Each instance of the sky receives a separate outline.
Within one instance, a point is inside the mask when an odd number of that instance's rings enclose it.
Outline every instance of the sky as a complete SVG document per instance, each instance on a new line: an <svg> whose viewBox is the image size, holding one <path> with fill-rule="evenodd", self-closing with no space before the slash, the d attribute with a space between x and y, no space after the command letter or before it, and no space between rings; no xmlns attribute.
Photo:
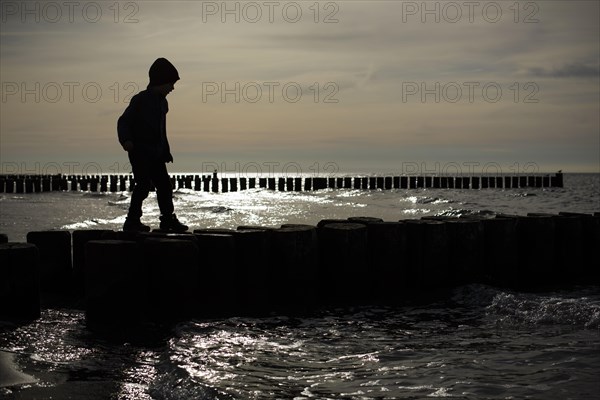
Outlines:
<svg viewBox="0 0 600 400"><path fill-rule="evenodd" d="M167 165L170 172L260 172L325 174L334 172L461 173L600 172L599 1L357 1L276 1L3 1L0 5L0 161L2 173L129 173L126 154L118 144L116 126L132 95L147 88L149 68L156 58L165 57L175 65L181 78L168 98L167 131L175 163Z"/></svg>

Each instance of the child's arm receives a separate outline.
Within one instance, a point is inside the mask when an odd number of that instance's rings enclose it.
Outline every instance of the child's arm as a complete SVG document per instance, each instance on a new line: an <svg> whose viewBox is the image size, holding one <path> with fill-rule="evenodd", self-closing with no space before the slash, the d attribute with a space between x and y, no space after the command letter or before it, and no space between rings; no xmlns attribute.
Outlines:
<svg viewBox="0 0 600 400"><path fill-rule="evenodd" d="M129 151L133 150L134 146L134 142L133 141L134 137L133 133L132 126L134 122L138 107L138 100L136 95L131 100L128 106L125 110L123 114L119 118L117 124L117 128L118 138L120 143L125 151Z"/></svg>

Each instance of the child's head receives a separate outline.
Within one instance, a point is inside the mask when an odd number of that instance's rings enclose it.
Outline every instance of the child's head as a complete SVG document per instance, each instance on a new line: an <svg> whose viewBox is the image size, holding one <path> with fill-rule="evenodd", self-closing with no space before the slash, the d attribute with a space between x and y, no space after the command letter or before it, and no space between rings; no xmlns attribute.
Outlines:
<svg viewBox="0 0 600 400"><path fill-rule="evenodd" d="M148 88L152 88L165 96L174 89L174 83L180 79L177 69L165 58L159 58L154 61L149 70L149 76L150 80Z"/></svg>

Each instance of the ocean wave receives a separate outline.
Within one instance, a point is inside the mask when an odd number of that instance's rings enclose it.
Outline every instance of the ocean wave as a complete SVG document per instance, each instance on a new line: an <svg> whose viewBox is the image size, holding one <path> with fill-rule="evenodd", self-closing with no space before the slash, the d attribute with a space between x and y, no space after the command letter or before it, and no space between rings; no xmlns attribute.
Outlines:
<svg viewBox="0 0 600 400"><path fill-rule="evenodd" d="M486 308L488 313L497 317L500 324L515 325L525 324L540 325L570 325L583 326L587 328L600 328L600 299L594 299L590 297L564 297L559 294L543 296L532 294L498 292L494 297L490 305Z"/></svg>
<svg viewBox="0 0 600 400"><path fill-rule="evenodd" d="M62 229L69 230L88 229L92 229L97 227L102 226L113 224L122 224L125 220L125 216L121 216L116 218L110 219L90 219L79 222L64 225L59 228Z"/></svg>
<svg viewBox="0 0 600 400"><path fill-rule="evenodd" d="M536 193L526 192L518 192L516 193L510 193L509 196L512 197L533 197L538 195Z"/></svg>
<svg viewBox="0 0 600 400"><path fill-rule="evenodd" d="M410 202L414 204L441 204L454 203L454 201L449 199L440 198L440 197L418 196L410 196L403 199L402 200Z"/></svg>
<svg viewBox="0 0 600 400"><path fill-rule="evenodd" d="M497 214L494 211L485 209L480 210L466 209L449 209L451 210L446 210L436 214L436 216L455 217L471 217L469 216L478 217L487 217L492 218Z"/></svg>
<svg viewBox="0 0 600 400"><path fill-rule="evenodd" d="M98 198L110 196L114 196L114 193L108 192L93 192L89 191L91 192L81 192L81 196L83 197Z"/></svg>

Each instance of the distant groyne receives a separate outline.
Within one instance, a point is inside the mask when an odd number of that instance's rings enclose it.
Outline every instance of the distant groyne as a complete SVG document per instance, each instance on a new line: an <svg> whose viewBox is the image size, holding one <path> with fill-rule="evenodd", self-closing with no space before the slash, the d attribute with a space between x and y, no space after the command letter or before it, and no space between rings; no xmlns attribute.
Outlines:
<svg viewBox="0 0 600 400"><path fill-rule="evenodd" d="M285 224L279 227L240 226L236 229L197 229L192 232L175 234L158 231L139 233L108 230L43 231L29 232L25 243L11 242L6 235L0 235L0 266L2 281L0 288L0 319L36 319L46 300L54 295L65 296L73 307L84 307L89 324L128 323L196 317L220 317L234 315L265 315L272 312L287 313L301 312L324 306L347 306L377 304L391 305L417 298L426 298L463 284L478 283L513 289L567 288L573 285L600 284L600 270L595 263L600 235L600 213L588 214L564 212L557 214L498 215L493 218L464 218L430 217L412 220L384 221L375 217L322 220L316 225Z"/></svg>
<svg viewBox="0 0 600 400"><path fill-rule="evenodd" d="M433 175L424 175L414 176L410 175L360 176L298 177L218 177L216 173L212 175L171 175L172 186L176 189L181 188L207 192L232 192L250 189L261 188L277 191L307 191L327 189L353 189L378 190L430 188L435 189L503 189L563 187L563 174L560 172L555 174L466 176L454 175L439 176ZM10 175L0 175L0 193L32 193L58 191L122 192L132 190L135 181L133 175Z"/></svg>

